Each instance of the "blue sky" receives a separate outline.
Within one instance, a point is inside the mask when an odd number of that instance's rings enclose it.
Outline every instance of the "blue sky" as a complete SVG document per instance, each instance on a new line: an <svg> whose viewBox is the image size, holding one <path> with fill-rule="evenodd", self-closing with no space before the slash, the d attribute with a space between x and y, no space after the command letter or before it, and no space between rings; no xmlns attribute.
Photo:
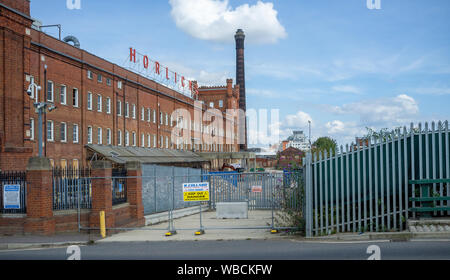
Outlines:
<svg viewBox="0 0 450 280"><path fill-rule="evenodd" d="M126 60L131 46L177 71L204 84L225 84L225 78L235 78L235 52L233 34L237 28L243 28L247 35L246 46L246 71L247 107L254 109L280 109L279 122L271 127L270 131L278 130L282 139L293 129L307 130L308 119L312 121L312 137L329 136L338 140L339 144L349 143L366 132L365 126L377 129L408 125L412 122L449 120L450 87L450 0L381 0L381 9L367 9L366 0L282 0L253 1L195 0L121 1L81 0L81 10L68 10L65 0L32 0L31 5L31 15L47 24L62 24L63 36L74 35L80 40L83 49L120 65ZM49 29L48 33L56 35L56 31ZM276 140L269 137L269 143Z"/></svg>

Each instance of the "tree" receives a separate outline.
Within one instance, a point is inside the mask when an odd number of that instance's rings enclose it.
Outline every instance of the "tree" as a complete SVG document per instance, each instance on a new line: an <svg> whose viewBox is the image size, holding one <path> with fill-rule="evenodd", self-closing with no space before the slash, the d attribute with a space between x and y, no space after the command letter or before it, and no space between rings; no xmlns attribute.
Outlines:
<svg viewBox="0 0 450 280"><path fill-rule="evenodd" d="M334 155L337 145L337 141L329 137L320 137L313 143L312 152L314 154L321 152L327 151L327 154L330 150L331 149L332 151Z"/></svg>

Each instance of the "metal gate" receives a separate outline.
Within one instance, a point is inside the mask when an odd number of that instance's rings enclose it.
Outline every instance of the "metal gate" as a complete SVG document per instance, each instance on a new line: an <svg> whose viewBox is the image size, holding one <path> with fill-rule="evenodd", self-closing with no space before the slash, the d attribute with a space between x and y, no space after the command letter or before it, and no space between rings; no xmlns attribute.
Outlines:
<svg viewBox="0 0 450 280"><path fill-rule="evenodd" d="M170 167L158 167L159 175L153 176L143 176L144 194L144 205L149 205L148 209L163 211L167 211L168 222L167 229L163 226L152 228L174 232L178 230L193 230L197 227L203 230L212 229L289 229L290 225L281 223L278 218L281 212L292 212L303 213L303 181L301 172L267 172L249 173L223 172L203 174L184 168ZM221 219L216 216L217 204L222 203L228 203L239 202L246 205L248 215L244 226L242 226L243 220ZM183 200L183 183L201 183L206 181L209 186L209 200L205 202L187 202ZM190 211L191 224L182 223L175 219L174 213L186 209Z"/></svg>

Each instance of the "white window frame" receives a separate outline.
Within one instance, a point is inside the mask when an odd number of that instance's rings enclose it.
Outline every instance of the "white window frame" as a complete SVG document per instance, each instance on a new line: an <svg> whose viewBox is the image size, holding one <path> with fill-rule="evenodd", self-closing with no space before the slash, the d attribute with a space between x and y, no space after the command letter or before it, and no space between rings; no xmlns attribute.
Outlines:
<svg viewBox="0 0 450 280"><path fill-rule="evenodd" d="M67 123L63 122L61 122L60 127L60 135L61 137L60 142L65 143L67 143ZM63 137L63 131L64 133L64 139L63 139L62 135Z"/></svg>
<svg viewBox="0 0 450 280"><path fill-rule="evenodd" d="M106 133L106 142L107 140L106 144L108 145L111 145L112 143L112 138L111 129L109 128L107 128Z"/></svg>
<svg viewBox="0 0 450 280"><path fill-rule="evenodd" d="M101 74L97 74L97 81L98 83L102 83L103 79L103 78Z"/></svg>
<svg viewBox="0 0 450 280"><path fill-rule="evenodd" d="M147 147L150 148L151 148L151 135L149 134L147 134Z"/></svg>
<svg viewBox="0 0 450 280"><path fill-rule="evenodd" d="M30 118L30 140L35 140L35 127L34 129L35 125L34 118Z"/></svg>
<svg viewBox="0 0 450 280"><path fill-rule="evenodd" d="M128 118L129 118L129 103L127 102L125 102L125 117Z"/></svg>
<svg viewBox="0 0 450 280"><path fill-rule="evenodd" d="M103 106L102 102L103 104L102 100L102 96L99 94L97 94L97 112L102 112L102 104Z"/></svg>
<svg viewBox="0 0 450 280"><path fill-rule="evenodd" d="M87 142L88 144L92 144L93 142L93 131L92 126L88 126L87 129Z"/></svg>
<svg viewBox="0 0 450 280"><path fill-rule="evenodd" d="M219 108L223 108L223 100L219 100L219 106L218 104Z"/></svg>
<svg viewBox="0 0 450 280"><path fill-rule="evenodd" d="M79 106L79 90L77 88L73 88L72 93L73 107L78 108Z"/></svg>
<svg viewBox="0 0 450 280"><path fill-rule="evenodd" d="M119 116L122 116L122 102L119 100L118 99L116 105L117 109L116 107L117 111L117 115Z"/></svg>
<svg viewBox="0 0 450 280"><path fill-rule="evenodd" d="M136 119L136 105L134 104L132 104L132 119Z"/></svg>
<svg viewBox="0 0 450 280"><path fill-rule="evenodd" d="M93 96L91 92L88 92L87 99L87 109L92 111L93 105L92 107L93 100Z"/></svg>
<svg viewBox="0 0 450 280"><path fill-rule="evenodd" d="M108 96L106 99L106 112L107 114L111 114L111 100Z"/></svg>
<svg viewBox="0 0 450 280"><path fill-rule="evenodd" d="M103 131L101 127L98 127L97 130L97 144L99 145L103 145L103 134L102 136Z"/></svg>
<svg viewBox="0 0 450 280"><path fill-rule="evenodd" d="M126 129L125 134L125 140L124 138L125 142L124 140L125 147L128 147L129 145L129 133Z"/></svg>
<svg viewBox="0 0 450 280"><path fill-rule="evenodd" d="M53 142L54 140L54 122L51 120L47 120L47 142ZM50 129L50 134L49 131L49 127Z"/></svg>
<svg viewBox="0 0 450 280"><path fill-rule="evenodd" d="M156 124L156 110L153 110L153 123Z"/></svg>
<svg viewBox="0 0 450 280"><path fill-rule="evenodd" d="M122 89L122 81L117 81L117 87L118 89Z"/></svg>
<svg viewBox="0 0 450 280"><path fill-rule="evenodd" d="M67 86L65 85L61 85L60 90L60 103L63 105L67 105ZM64 88L64 92L63 90Z"/></svg>
<svg viewBox="0 0 450 280"><path fill-rule="evenodd" d="M118 130L118 138L117 136L118 140L117 145L120 146L122 146L122 131L120 130Z"/></svg>
<svg viewBox="0 0 450 280"><path fill-rule="evenodd" d="M132 134L132 146L135 147L136 147L137 143L136 144L137 141L136 136L136 132L133 131Z"/></svg>
<svg viewBox="0 0 450 280"><path fill-rule="evenodd" d="M52 81L48 80L47 82L47 86L46 99L48 102L54 102L54 83ZM51 99L47 98L49 97L48 92L49 94L49 90L51 94ZM51 84L51 88L50 86Z"/></svg>
<svg viewBox="0 0 450 280"><path fill-rule="evenodd" d="M87 70L87 75L88 79L92 80L93 78L93 74L91 70Z"/></svg>
<svg viewBox="0 0 450 280"><path fill-rule="evenodd" d="M140 145L141 147L145 147L145 135L143 132L141 135L141 141Z"/></svg>
<svg viewBox="0 0 450 280"><path fill-rule="evenodd" d="M78 143L79 141L79 128L78 124L73 124L73 143Z"/></svg>
<svg viewBox="0 0 450 280"><path fill-rule="evenodd" d="M145 121L145 108L143 107L141 107L141 121Z"/></svg>
<svg viewBox="0 0 450 280"><path fill-rule="evenodd" d="M155 133L153 136L153 148L157 148L157 136Z"/></svg>

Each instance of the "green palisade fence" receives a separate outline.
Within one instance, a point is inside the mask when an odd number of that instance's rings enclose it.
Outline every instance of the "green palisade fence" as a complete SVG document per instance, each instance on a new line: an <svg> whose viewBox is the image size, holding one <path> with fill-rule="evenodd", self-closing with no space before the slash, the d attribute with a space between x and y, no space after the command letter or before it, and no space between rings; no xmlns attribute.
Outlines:
<svg viewBox="0 0 450 280"><path fill-rule="evenodd" d="M417 215L409 209L416 207L416 202L408 199L420 195L420 187L408 184L409 180L430 179L443 179L450 178L449 149L450 151L448 121L437 123L432 122L431 127L426 122L423 128L421 123L415 128L412 123L409 130L405 127L401 130L393 131L382 139L370 138L363 146L347 145L345 149L341 146L339 150L326 152L314 155L308 154L305 159L305 189L306 203L305 208L306 232L307 236L316 236L342 232L372 232L398 230L404 230L408 219ZM448 183L434 183L432 189L432 195L437 196L450 196L450 187ZM436 211L431 215L438 216L450 216L450 211ZM450 201L438 201L436 206L450 206Z"/></svg>

